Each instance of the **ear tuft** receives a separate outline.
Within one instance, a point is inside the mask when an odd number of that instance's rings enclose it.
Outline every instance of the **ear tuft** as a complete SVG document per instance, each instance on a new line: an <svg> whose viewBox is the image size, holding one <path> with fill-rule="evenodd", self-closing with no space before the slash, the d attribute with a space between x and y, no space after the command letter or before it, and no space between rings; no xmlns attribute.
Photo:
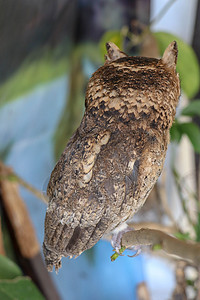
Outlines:
<svg viewBox="0 0 200 300"><path fill-rule="evenodd" d="M175 69L176 67L178 52L177 44L176 41L173 41L173 42L169 44L169 45L166 49L163 55L162 60L165 65L169 68L171 68Z"/></svg>
<svg viewBox="0 0 200 300"><path fill-rule="evenodd" d="M127 55L118 48L115 44L111 42L107 42L106 44L107 54L105 57L107 63L108 62L113 61L122 57L127 57Z"/></svg>

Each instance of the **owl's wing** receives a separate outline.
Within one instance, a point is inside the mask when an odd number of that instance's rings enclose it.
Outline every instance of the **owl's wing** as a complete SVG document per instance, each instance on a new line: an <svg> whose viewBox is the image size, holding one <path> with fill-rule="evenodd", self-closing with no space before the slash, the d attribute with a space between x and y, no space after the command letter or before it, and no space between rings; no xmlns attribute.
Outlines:
<svg viewBox="0 0 200 300"><path fill-rule="evenodd" d="M96 187L94 171L97 158L99 154L109 141L110 135L108 131L105 130L97 134L80 138L77 133L70 141L63 154L54 169L48 187L47 194L49 197L49 204L47 210L45 221L44 253L45 253L47 265L51 268L51 264L56 264L56 260L59 261L58 257L65 256L77 256L81 254L88 239L91 235L99 221L104 211L104 204L101 206L99 194Z"/></svg>

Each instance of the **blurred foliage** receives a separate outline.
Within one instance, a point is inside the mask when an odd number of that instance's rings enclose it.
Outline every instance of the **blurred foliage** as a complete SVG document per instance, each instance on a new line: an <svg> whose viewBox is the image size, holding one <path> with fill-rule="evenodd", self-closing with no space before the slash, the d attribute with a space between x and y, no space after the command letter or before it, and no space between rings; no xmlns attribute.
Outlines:
<svg viewBox="0 0 200 300"><path fill-rule="evenodd" d="M4 256L0 255L0 280L5 279L13 279L18 276L22 276L22 272L18 266L13 262L11 260Z"/></svg>
<svg viewBox="0 0 200 300"><path fill-rule="evenodd" d="M200 130L199 126L192 122L186 122L182 123L177 120L176 121L171 129L171 141L175 141L179 143L183 135L186 135L189 139L192 144L195 151L195 152L200 153Z"/></svg>
<svg viewBox="0 0 200 300"><path fill-rule="evenodd" d="M196 239L197 242L200 242L200 207L197 215L197 223L195 225Z"/></svg>
<svg viewBox="0 0 200 300"><path fill-rule="evenodd" d="M200 99L197 99L191 102L182 110L181 114L185 116L190 116L192 117L196 116L200 116Z"/></svg>
<svg viewBox="0 0 200 300"><path fill-rule="evenodd" d="M153 251L161 250L162 248L160 244L155 244L152 248Z"/></svg>
<svg viewBox="0 0 200 300"><path fill-rule="evenodd" d="M1 214L0 215L1 220L0 227L1 225L2 235L3 243L6 254L7 257L12 261L16 263L17 261L15 250L13 246L12 237L10 234L8 226L6 222L6 220L4 214L2 210L0 210Z"/></svg>
<svg viewBox="0 0 200 300"><path fill-rule="evenodd" d="M13 145L13 142L11 141L6 145L2 145L5 146L1 149L0 154L0 160L5 161L10 152L11 149Z"/></svg>
<svg viewBox="0 0 200 300"><path fill-rule="evenodd" d="M34 57L30 57L25 60L16 73L12 74L9 79L0 85L0 106L6 103L11 100L15 100L21 95L31 90L36 86L44 83L59 77L67 72L69 64L69 60L65 53L63 55L63 48L61 53L60 46L53 50L47 47L42 53L34 53Z"/></svg>
<svg viewBox="0 0 200 300"><path fill-rule="evenodd" d="M183 135L186 135L189 139L192 144L194 149L196 153L200 153L200 128L196 123L192 122L192 118L187 122L182 123L184 122L179 121L183 115L184 116L193 117L200 116L200 100L196 99L198 100L194 100L188 104L188 105L183 108L180 114L175 120L170 132L171 134L171 141L179 143L180 142Z"/></svg>
<svg viewBox="0 0 200 300"><path fill-rule="evenodd" d="M38 300L43 300L45 299L41 294L32 281L27 277L22 276L22 272L18 266L9 259L8 258L1 255L0 256L0 299L5 300L33 300L37 299Z"/></svg>
<svg viewBox="0 0 200 300"><path fill-rule="evenodd" d="M55 158L58 159L65 147L67 142L76 129L79 125L83 115L84 111L84 101L86 86L87 79L86 75L84 71L84 60L88 60L94 65L100 65L101 60L101 56L100 51L96 48L94 44L90 43L85 43L77 46L71 54L70 59L70 65L68 77L69 84L68 89L68 95L66 101L65 107L62 114L58 127L56 129L54 136L54 148Z"/></svg>
<svg viewBox="0 0 200 300"><path fill-rule="evenodd" d="M31 280L27 277L18 277L13 280L0 280L0 298L6 300L33 300L43 300L45 299L38 290Z"/></svg>
<svg viewBox="0 0 200 300"><path fill-rule="evenodd" d="M180 240L184 241L191 240L190 235L187 231L187 233L178 232L174 234L176 238L178 238Z"/></svg>
<svg viewBox="0 0 200 300"><path fill-rule="evenodd" d="M69 92L65 107L58 126L55 133L54 138L54 149L55 157L58 158L61 154L66 144L66 141L68 141L72 134L79 125L84 109L84 100L83 102L84 97L83 93L85 80L84 79L84 75L81 63L81 57L79 53L75 51L71 57L71 63L69 73Z"/></svg>

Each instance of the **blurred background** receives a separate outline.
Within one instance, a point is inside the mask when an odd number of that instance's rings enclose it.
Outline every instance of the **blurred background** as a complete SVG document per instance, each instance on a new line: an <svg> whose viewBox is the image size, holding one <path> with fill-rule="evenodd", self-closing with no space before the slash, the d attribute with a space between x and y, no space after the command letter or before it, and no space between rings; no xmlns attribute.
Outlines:
<svg viewBox="0 0 200 300"><path fill-rule="evenodd" d="M107 41L115 42L125 53L159 58L168 44L174 40L178 42L179 54L177 70L180 74L182 93L177 112L177 117L171 132L171 144L168 151L165 167L162 176L144 206L134 219L136 228L157 226L167 232L174 232L180 239L200 241L200 224L199 191L200 115L199 72L200 46L200 3L196 0L159 0L40 0L28 1L0 0L0 185L1 215L0 246L0 299L39 299L86 300L151 299L155 300L174 299L197 299L199 279L196 267L168 257L161 251L152 251L147 248L137 258L119 257L115 262L111 262L112 248L108 241L101 241L94 247L75 260L64 258L59 273L48 274L44 265L41 252L44 234L44 222L46 205L42 199L42 193L45 193L49 177L54 166L69 138L78 126L84 111L84 100L87 83L93 72L104 63L105 45ZM176 274L182 274L182 282Z"/></svg>

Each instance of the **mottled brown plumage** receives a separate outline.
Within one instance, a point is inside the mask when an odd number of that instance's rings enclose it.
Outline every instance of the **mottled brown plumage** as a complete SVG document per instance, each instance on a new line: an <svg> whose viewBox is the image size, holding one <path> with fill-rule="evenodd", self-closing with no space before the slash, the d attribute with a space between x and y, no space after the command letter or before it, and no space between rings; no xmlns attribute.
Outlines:
<svg viewBox="0 0 200 300"><path fill-rule="evenodd" d="M45 222L44 253L48 269L52 271L53 265L58 270L62 256L78 256L84 251L95 245L103 235L110 232L133 216L144 203L160 174L162 169L169 140L169 130L174 120L176 107L180 93L179 78L176 72L177 48L176 43L172 42L168 47L160 60L152 58L136 57L130 57L123 53L112 43L107 43L107 54L105 64L92 75L87 88L85 103L85 114L79 127L71 138L53 171L50 179L47 192L49 199Z"/></svg>

